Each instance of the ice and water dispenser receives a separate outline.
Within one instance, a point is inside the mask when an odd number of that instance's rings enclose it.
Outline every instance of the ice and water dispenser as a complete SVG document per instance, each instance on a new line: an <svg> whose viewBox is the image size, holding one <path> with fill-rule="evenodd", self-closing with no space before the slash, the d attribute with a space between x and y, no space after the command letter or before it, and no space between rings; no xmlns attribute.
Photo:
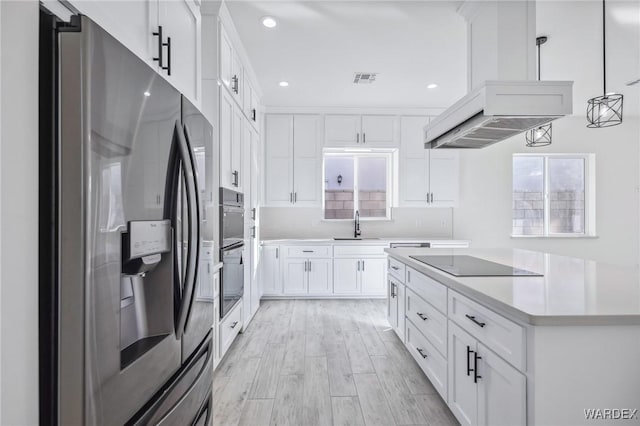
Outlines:
<svg viewBox="0 0 640 426"><path fill-rule="evenodd" d="M174 319L168 312L173 312L173 282L172 229L170 220L159 221L129 221L126 233L122 233L122 269L120 291L120 331L121 369L125 368L169 335L174 333Z"/></svg>

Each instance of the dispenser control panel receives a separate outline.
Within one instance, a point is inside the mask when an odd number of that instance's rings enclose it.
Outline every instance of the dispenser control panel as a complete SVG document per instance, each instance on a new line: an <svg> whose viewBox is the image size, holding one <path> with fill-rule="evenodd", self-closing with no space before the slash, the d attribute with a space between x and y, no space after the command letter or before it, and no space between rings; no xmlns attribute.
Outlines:
<svg viewBox="0 0 640 426"><path fill-rule="evenodd" d="M171 249L171 224L169 220L163 220L161 221L130 221L128 225L128 241L129 249L128 258L131 259L144 257L157 254L169 252Z"/></svg>

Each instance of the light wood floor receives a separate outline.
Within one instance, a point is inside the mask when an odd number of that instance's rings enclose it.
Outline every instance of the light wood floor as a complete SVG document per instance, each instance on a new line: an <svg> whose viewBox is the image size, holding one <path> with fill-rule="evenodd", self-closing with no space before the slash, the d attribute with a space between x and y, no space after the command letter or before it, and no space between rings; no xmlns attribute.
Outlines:
<svg viewBox="0 0 640 426"><path fill-rule="evenodd" d="M272 425L457 425L456 420L421 370L386 322L386 305L384 300L276 300L262 302L260 309L244 334L239 335L214 374L214 425L245 425L249 426Z"/></svg>

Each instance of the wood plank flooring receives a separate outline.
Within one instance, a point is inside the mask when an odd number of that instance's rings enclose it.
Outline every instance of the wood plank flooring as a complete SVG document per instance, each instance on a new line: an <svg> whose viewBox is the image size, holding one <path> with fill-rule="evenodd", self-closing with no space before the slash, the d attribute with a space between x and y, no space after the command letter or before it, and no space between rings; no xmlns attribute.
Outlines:
<svg viewBox="0 0 640 426"><path fill-rule="evenodd" d="M271 425L312 426L337 425L368 426L415 425L446 426L458 424L448 408L386 321L386 302L382 300L274 300L264 301L248 329L238 336L214 374L214 408L213 425L218 426L248 426Z"/></svg>

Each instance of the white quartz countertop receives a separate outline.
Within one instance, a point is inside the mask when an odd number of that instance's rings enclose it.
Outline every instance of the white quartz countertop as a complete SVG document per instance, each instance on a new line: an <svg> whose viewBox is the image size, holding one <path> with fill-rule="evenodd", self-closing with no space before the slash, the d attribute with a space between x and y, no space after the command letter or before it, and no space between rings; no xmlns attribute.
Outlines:
<svg viewBox="0 0 640 426"><path fill-rule="evenodd" d="M301 238L265 239L261 241L263 245L279 245L283 244L290 245L388 245L391 243L413 243L428 242L432 244L465 244L470 242L467 240L454 240L428 237L420 238L401 237L395 238L386 237L382 238L368 238L364 238L355 240L351 239L345 240L336 240L333 238Z"/></svg>
<svg viewBox="0 0 640 426"><path fill-rule="evenodd" d="M454 290L482 304L527 323L535 325L640 325L640 277L637 269L611 265L588 260L522 250L500 249L413 249L398 248L384 250L392 257ZM429 266L409 257L417 255L446 255L464 254L542 274L544 277L457 277Z"/></svg>

